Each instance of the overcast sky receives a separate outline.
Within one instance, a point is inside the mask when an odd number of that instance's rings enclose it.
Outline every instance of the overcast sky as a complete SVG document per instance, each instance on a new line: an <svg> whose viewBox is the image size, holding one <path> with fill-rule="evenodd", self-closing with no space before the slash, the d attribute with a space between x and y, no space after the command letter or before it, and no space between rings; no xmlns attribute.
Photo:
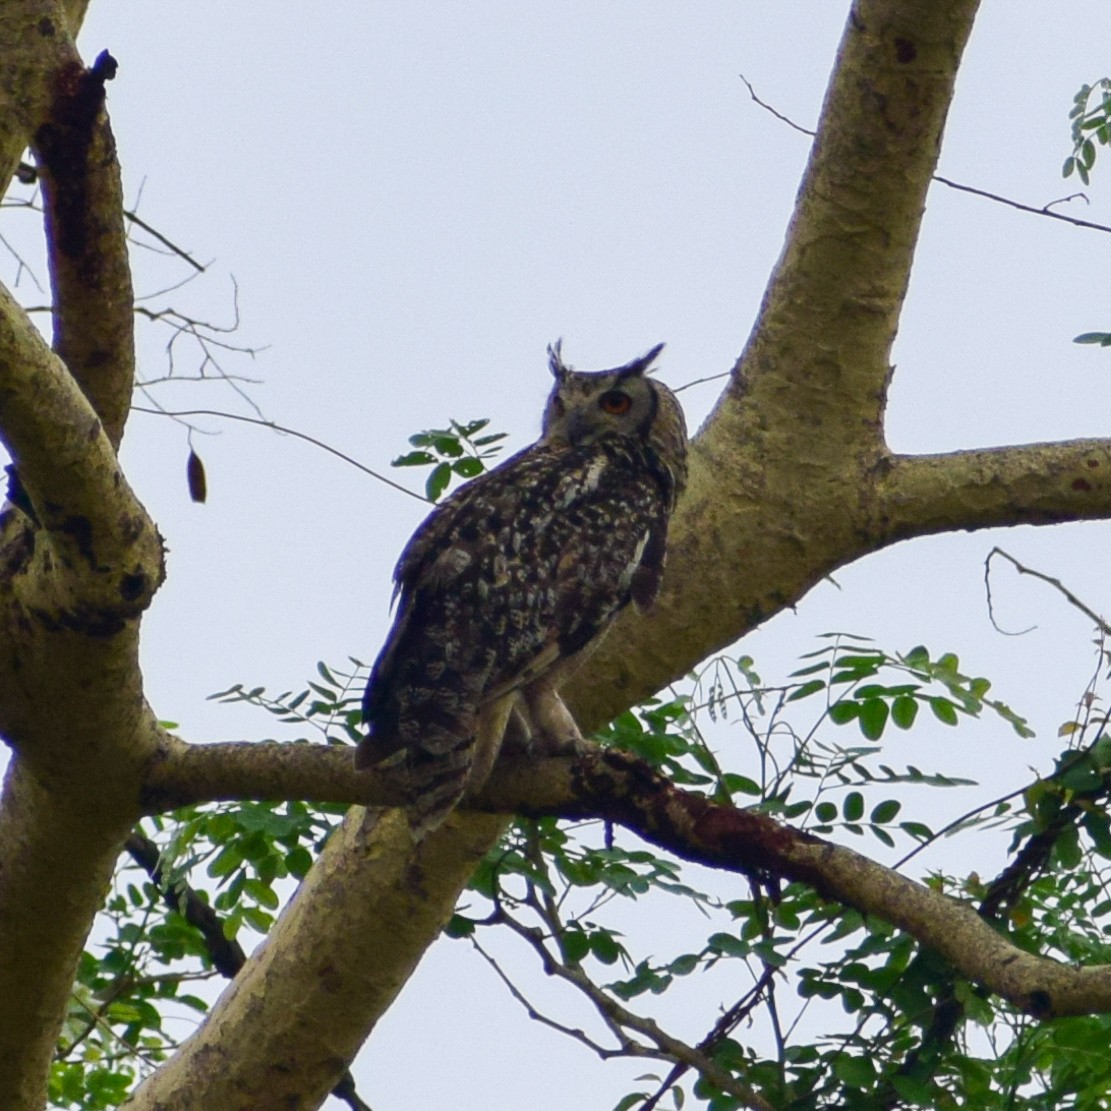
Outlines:
<svg viewBox="0 0 1111 1111"><path fill-rule="evenodd" d="M338 3L320 7L252 2L139 5L94 1L81 41L87 60L107 46L121 65L108 94L130 204L209 269L169 300L188 316L229 323L235 278L241 326L232 341L264 349L253 359L228 355L224 370L260 380L244 387L268 418L319 438L382 471L416 429L487 416L515 450L535 437L546 389L545 344L562 335L568 360L585 370L616 364L666 340L661 374L672 387L728 370L741 350L783 238L809 141L753 104L739 74L799 125L813 126L848 5L824 2ZM191 505L185 484L186 430L164 419L136 414L123 444L126 470L169 542L169 578L145 624L144 658L150 702L191 741L268 736L267 716L206 703L206 696L235 682L296 689L321 660L372 659L387 629L391 566L426 508L304 443L245 426L207 419L193 442L208 466L209 504ZM1072 344L1076 333L1111 328L1107 275L1111 240L934 185L897 345L888 429L896 451L929 451L1110 433L1111 352ZM872 636L892 651L920 643L955 651L1038 729L1038 741L1021 743L1005 727L962 728L958 751L939 726L890 739L896 758L984 779L992 796L1023 782L1061 746L1055 735L1094 666L1089 625L1044 587L1001 575L996 591L1000 621L1037 632L1007 639L992 631L984 605L983 560L993 542L1065 581L1096 609L1108 610L1106 523L945 537L903 544L844 570L741 644L769 678L782 674L821 632L840 628ZM529 1023L463 943L437 944L357 1064L361 1092L377 1111L425 1108L610 1108L644 1066L601 1066L581 1048ZM1077 190L1059 175L1069 144L1067 110L1077 86L1107 74L1104 3L986 2L958 86L939 171L948 177L1039 206ZM225 384L157 387L163 405L251 412ZM1058 209L1111 224L1111 155L1104 155L1089 196ZM187 272L148 252L136 253L137 289L149 294ZM141 375L164 376L166 333L144 332ZM716 396L712 383L682 393L694 428ZM712 1023L718 998L705 998L692 1032ZM182 346L176 369L188 374L198 360Z"/></svg>

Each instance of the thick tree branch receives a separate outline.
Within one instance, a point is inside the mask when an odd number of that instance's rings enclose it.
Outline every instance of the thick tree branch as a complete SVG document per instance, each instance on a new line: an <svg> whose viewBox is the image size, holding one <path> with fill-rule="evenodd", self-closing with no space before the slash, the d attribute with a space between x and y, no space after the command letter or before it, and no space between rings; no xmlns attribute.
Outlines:
<svg viewBox="0 0 1111 1111"><path fill-rule="evenodd" d="M841 455L844 447L878 441L888 371L887 360L905 295L926 196L936 162L959 62L977 6L974 0L857 0L850 13L782 257L773 275L750 342L738 367L737 389L746 391L749 405L783 410L777 396L789 389L793 407L825 444L817 450Z"/></svg>
<svg viewBox="0 0 1111 1111"><path fill-rule="evenodd" d="M882 420L890 370L889 357L960 57L977 7L976 0L857 0L850 14L782 256L770 281L758 319L728 389L701 431L692 449L689 486L671 529L663 593L651 618L625 614L583 677L573 684L572 697L588 719L603 720L658 689L800 597L834 569L876 548L861 498L884 455Z"/></svg>
<svg viewBox="0 0 1111 1111"><path fill-rule="evenodd" d="M0 71L0 196L6 193L34 131L44 119L51 95L50 78L55 63L73 48L73 41L82 25L89 0L6 0L0 7L0 48L4 61Z"/></svg>
<svg viewBox="0 0 1111 1111"><path fill-rule="evenodd" d="M113 448L89 402L58 357L51 352L24 311L5 289L0 288L0 434L15 463L23 486L48 537L49 552L40 543L33 561L28 547L22 564L37 571L14 582L28 608L45 612L57 625L77 628L91 625L117 627L124 617L138 615L149 603L163 576L161 538L122 475ZM23 568L10 562L19 558L15 552L9 554L9 572Z"/></svg>
<svg viewBox="0 0 1111 1111"><path fill-rule="evenodd" d="M8 0L0 6L0 50L3 56L3 65L0 69L0 194L6 191L33 133L46 116L52 96L52 76L59 62L73 50L73 40L68 30L69 17L63 5L53 0ZM84 4L70 5L83 15Z"/></svg>
<svg viewBox="0 0 1111 1111"><path fill-rule="evenodd" d="M379 775L355 769L351 747L272 742L235 742L193 745L174 739L156 764L152 766L143 787L142 804L144 814L155 814L198 803L251 799L268 800L295 800L382 806L399 805L402 800L379 781Z"/></svg>
<svg viewBox="0 0 1111 1111"><path fill-rule="evenodd" d="M163 894L163 900L172 911L179 912L186 921L200 932L213 967L226 978L233 979L246 963L246 955L237 940L226 936L220 915L184 881L169 882L163 869L159 846L137 828L126 839L126 852L146 873ZM345 1102L355 1111L371 1111L358 1095L353 1076L348 1070L332 1089L332 1094Z"/></svg>
<svg viewBox="0 0 1111 1111"><path fill-rule="evenodd" d="M488 816L453 817L415 850L401 812L375 812L353 807L263 945L256 951L197 1031L167 1065L145 1082L127 1104L128 1111L199 1111L318 1106L336 1082L453 911L457 894L502 827L502 820Z"/></svg>
<svg viewBox="0 0 1111 1111"><path fill-rule="evenodd" d="M114 790L106 800L90 790L67 797L67 806L58 807L55 796L22 760L11 760L0 797L0 950L7 955L0 963L0 996L8 1018L0 1024L0 1106L6 1111L36 1111L43 1107L46 1078L73 985L74 971L95 914L106 896L126 827L105 831L105 820L127 820L124 810L114 817L109 812L117 801Z"/></svg>
<svg viewBox="0 0 1111 1111"><path fill-rule="evenodd" d="M119 447L132 395L135 371L133 295L124 222L122 186L114 141L104 106L104 84L114 76L116 64L105 51L88 71L75 53L57 76L49 117L35 130L34 141L42 187L53 297L54 347L91 402L113 447Z"/></svg>
<svg viewBox="0 0 1111 1111"><path fill-rule="evenodd" d="M1069 520L1104 519L1111 515L1111 439L1086 439L1070 441L990 448L924 456L891 456L878 466L871 525L875 538L888 542L908 537L956 530L1020 524L1046 524Z"/></svg>
<svg viewBox="0 0 1111 1111"><path fill-rule="evenodd" d="M143 697L139 671L137 620L162 579L162 551L157 532L120 473L112 441L81 388L8 292L0 288L0 435L16 466L33 519L12 508L5 513L0 554L0 733L14 748L0 799L0 952L0 1000L21 1021L0 1023L0 1064L4 1108L40 1108L53 1049L70 997L76 961L106 892L122 841L138 816L139 782L162 737ZM67 17L78 23L85 6L11 0L0 7L0 171L5 183L31 136L50 149L54 244L66 257L55 277L61 327L60 345L86 380L98 361L130 389L129 337L121 333L113 299L130 297L122 241L111 228L119 183L96 97L80 92L87 81L67 29ZM88 323L77 325L76 313L91 314Z"/></svg>
<svg viewBox="0 0 1111 1111"><path fill-rule="evenodd" d="M964 974L1038 1018L1111 1010L1111 966L1078 968L1022 951L985 923L972 905L958 902L849 850L779 823L764 814L723 806L675 787L636 758L619 750L605 750L570 760L549 760L539 769L529 769L520 762L499 769L483 798L520 799L519 811L538 815L555 813L569 818L600 817L615 821L675 855L708 866L742 872L762 872L808 884L827 897L894 924L937 951ZM532 795L533 805L523 804L526 791Z"/></svg>
<svg viewBox="0 0 1111 1111"><path fill-rule="evenodd" d="M894 924L943 955L964 974L1037 1017L1111 1010L1111 968L1076 969L1022 952L984 922L974 909L882 866L857 853L779 823L763 814L721 805L677 788L633 755L616 750L592 749L577 757L538 760L527 757L503 760L473 806L498 812L611 820L686 860L741 874L763 872L808 884L827 897ZM386 796L350 767L348 749L271 744L208 745L178 752L158 769L160 798L175 805L204 798L308 798L322 802Z"/></svg>

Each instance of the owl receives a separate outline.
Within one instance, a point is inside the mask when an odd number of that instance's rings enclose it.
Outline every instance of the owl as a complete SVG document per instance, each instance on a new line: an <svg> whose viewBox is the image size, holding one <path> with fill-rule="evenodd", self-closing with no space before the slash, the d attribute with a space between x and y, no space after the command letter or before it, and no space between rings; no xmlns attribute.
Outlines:
<svg viewBox="0 0 1111 1111"><path fill-rule="evenodd" d="M506 728L548 751L567 750L583 738L558 692L596 645L616 616L630 601L643 610L654 603L664 565L669 518L686 480L687 433L681 407L673 392L646 374L663 345L621 367L589 374L563 364L559 342L547 349L554 382L544 413L540 440L456 490L425 519L406 546L395 571L396 619L370 676L362 707L367 734L356 748L356 767L376 767L404 793L414 841L439 825L467 791L481 787L496 759Z"/></svg>

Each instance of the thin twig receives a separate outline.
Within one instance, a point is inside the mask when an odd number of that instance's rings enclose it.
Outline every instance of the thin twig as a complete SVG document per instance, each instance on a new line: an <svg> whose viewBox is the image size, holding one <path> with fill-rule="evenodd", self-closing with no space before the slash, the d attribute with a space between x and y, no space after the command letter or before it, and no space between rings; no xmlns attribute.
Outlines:
<svg viewBox="0 0 1111 1111"><path fill-rule="evenodd" d="M604 1023L614 1032L627 1056L658 1056L676 1063L684 1062L721 1090L755 1111L774 1111L773 1106L751 1088L738 1080L704 1053L669 1034L652 1019L630 1011L591 980L582 969L565 964L554 958L545 945L540 931L526 926L503 911L499 919L527 943L539 955L544 972L572 985L592 1003ZM629 1037L628 1029L649 1040L656 1047L653 1051Z"/></svg>
<svg viewBox="0 0 1111 1111"><path fill-rule="evenodd" d="M1000 632L1006 632L999 627L994 618L990 588L990 564L993 557L998 555L1011 563L1020 574L1026 574L1045 582L1055 588L1074 607L1090 619L1105 636L1111 636L1111 624L1084 603L1063 584L1059 579L1025 566L1004 550L995 545L989 553L985 561L985 582L988 587L988 606L993 626Z"/></svg>
<svg viewBox="0 0 1111 1111"><path fill-rule="evenodd" d="M143 220L133 211L123 210L123 215L169 249L174 254L181 258L199 272L204 272L206 268L197 262L185 251ZM29 185L38 183L38 172L37 167L21 161L18 166L14 176L22 184Z"/></svg>
<svg viewBox="0 0 1111 1111"><path fill-rule="evenodd" d="M757 105L793 129L810 137L814 137L815 132L797 123L760 98L757 94L753 85L743 74L738 74L740 78L747 88L751 98Z"/></svg>
<svg viewBox="0 0 1111 1111"><path fill-rule="evenodd" d="M550 1028L583 1044L603 1060L630 1054L624 1048L610 1049L593 1040L584 1030L567 1026L539 1011L517 987L501 967L495 958L484 948L478 940L472 937L471 942L475 949L487 962L515 1000L522 1006L528 1018Z"/></svg>
<svg viewBox="0 0 1111 1111"><path fill-rule="evenodd" d="M133 411L151 415L164 416L179 419L197 416L206 416L237 421L262 427L303 440L337 457L359 470L397 490L427 504L427 499L422 496L368 467L328 444L309 435L265 419L220 411L204 409L179 411L174 411L133 406Z"/></svg>
<svg viewBox="0 0 1111 1111"><path fill-rule="evenodd" d="M1039 207L1022 203L998 194L954 181L940 175L934 174L932 179L953 189L979 196L1018 210L1068 223L1074 226L1111 233L1111 226L1093 222L1051 211L1051 205L1059 204L1076 196L1060 199ZM756 93L754 87L743 74L739 74L740 78L747 88L751 98L757 105L793 129L812 138L815 132L797 123L760 98Z"/></svg>
<svg viewBox="0 0 1111 1111"><path fill-rule="evenodd" d="M673 392L678 393L690 388L707 383L730 377L733 372L727 371L718 374L702 377L683 384L674 388Z"/></svg>
<svg viewBox="0 0 1111 1111"><path fill-rule="evenodd" d="M198 272L205 272L206 266L195 261L184 249L179 247L132 211L124 210L123 215L169 249L174 254L181 258Z"/></svg>
<svg viewBox="0 0 1111 1111"><path fill-rule="evenodd" d="M711 1029L696 1047L700 1052L709 1054L748 1016L759 1001L765 990L772 990L774 977L779 969L765 963L764 972L757 981L738 1002L723 1012ZM663 1097L691 1067L686 1062L677 1062L661 1083L658 1089L638 1111L654 1111Z"/></svg>
<svg viewBox="0 0 1111 1111"><path fill-rule="evenodd" d="M1039 207L1028 205L1000 195L974 187L962 184L935 174L932 179L953 189L973 194L1019 210L1061 221L1083 228L1111 233L1111 226L1093 222L1051 211L1049 205ZM1050 204L1062 203L1055 201Z"/></svg>

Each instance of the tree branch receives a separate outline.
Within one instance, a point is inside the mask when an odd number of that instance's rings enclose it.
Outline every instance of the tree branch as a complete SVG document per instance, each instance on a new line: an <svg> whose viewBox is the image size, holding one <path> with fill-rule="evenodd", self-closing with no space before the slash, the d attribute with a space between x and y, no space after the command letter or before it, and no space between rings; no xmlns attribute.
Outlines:
<svg viewBox="0 0 1111 1111"><path fill-rule="evenodd" d="M719 869L745 874L757 872L806 883L826 897L888 921L938 951L960 971L1038 1018L1111 1010L1111 968L1076 969L1022 952L984 923L973 909L847 849L781 824L763 814L716 804L680 789L631 754L611 749L591 749L574 758L518 758L500 761L490 782L472 806L503 813L612 820L681 858ZM199 800L198 787L218 798L299 798L335 802L377 794L381 789L360 781L363 774L352 771L348 749L270 743L200 746L176 753L160 767L157 797L173 805Z"/></svg>
<svg viewBox="0 0 1111 1111"><path fill-rule="evenodd" d="M621 709L661 688L799 598L831 571L876 548L860 498L884 453L882 419L890 369L889 356L960 56L977 6L976 0L857 0L848 20L781 259L769 283L757 321L728 388L692 445L689 485L669 531L668 565L657 607L650 617L624 613L599 652L567 690L577 714L591 723L609 720Z"/></svg>
<svg viewBox="0 0 1111 1111"><path fill-rule="evenodd" d="M1022 1010L1041 1018L1111 1010L1111 966L1077 968L1024 952L1008 942L981 919L972 905L961 903L886 868L853 851L783 825L760 813L720 805L683 791L627 753L610 749L565 761L554 758L531 770L519 762L498 768L488 788L476 802L515 799L520 812L534 816L555 814L567 818L599 817L618 822L650 842L686 860L731 871L766 873L807 884L825 896L890 922L937 951L968 978L981 982Z"/></svg>
<svg viewBox="0 0 1111 1111"><path fill-rule="evenodd" d="M0 288L0 436L9 450L37 518L49 536L49 553L40 545L35 554L41 574L24 575L14 582L28 608L47 613L51 622L73 628L117 628L125 617L137 615L147 607L163 576L161 538L122 475L111 444L86 397L7 290Z"/></svg>
<svg viewBox="0 0 1111 1111"><path fill-rule="evenodd" d="M161 853L156 843L136 829L126 838L126 851L163 893L164 902L200 932L213 967L226 978L233 979L246 963L246 955L237 940L226 937L220 917L184 880L168 884L161 863ZM347 1070L332 1090L332 1094L347 1103L353 1111L371 1111L358 1095L353 1075Z"/></svg>
<svg viewBox="0 0 1111 1111"><path fill-rule="evenodd" d="M197 1111L317 1106L327 1095L453 911L457 893L501 831L503 821L487 816L452 817L415 849L403 815L352 809L329 842L267 939L252 956L196 1032L164 1067L145 1081L128 1103L129 1111L152 1111L172 1105L175 1111Z"/></svg>
<svg viewBox="0 0 1111 1111"><path fill-rule="evenodd" d="M1103 519L1111 515L1111 439L1081 439L1070 441L990 448L920 456L891 456L880 465L871 512L871 528L888 543L909 537L955 530L1019 524L1046 524L1069 520Z"/></svg>
<svg viewBox="0 0 1111 1111"><path fill-rule="evenodd" d="M113 448L120 444L131 398L135 372L133 294L123 216L123 192L113 136L104 107L105 82L114 76L117 64L105 51L86 71L75 51L67 64L55 74L55 93L48 116L35 131L34 148L38 159L53 293L54 347L95 409Z"/></svg>

